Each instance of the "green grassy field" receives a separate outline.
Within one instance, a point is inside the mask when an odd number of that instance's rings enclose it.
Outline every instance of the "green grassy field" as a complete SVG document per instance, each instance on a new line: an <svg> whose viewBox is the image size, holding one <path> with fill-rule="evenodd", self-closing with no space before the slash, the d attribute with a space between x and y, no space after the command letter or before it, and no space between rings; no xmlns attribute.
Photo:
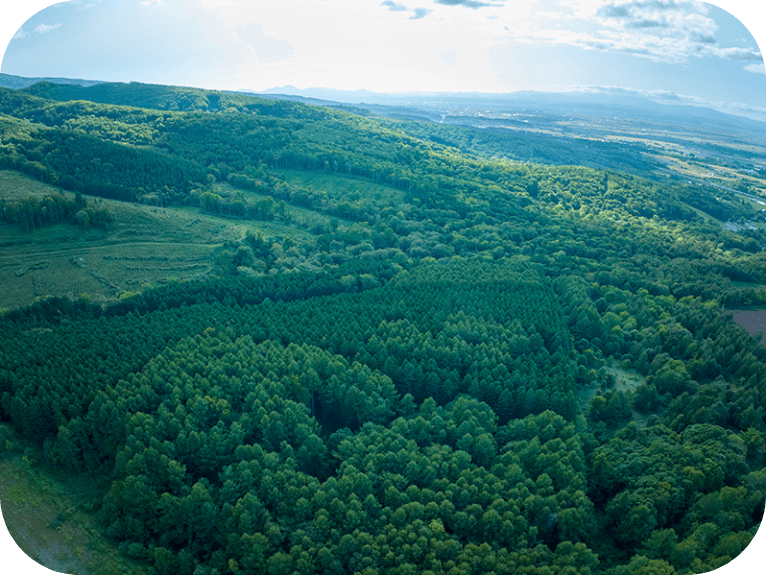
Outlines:
<svg viewBox="0 0 766 575"><path fill-rule="evenodd" d="M40 449L16 436L4 423L0 434L4 445L0 446L0 500L2 504L2 516L13 538L26 554L42 565L59 572L75 573L79 575L104 574L138 575L146 572L144 567L134 560L122 556L114 543L105 538L95 519L93 509L100 498L102 486L94 486L93 479L51 470L41 463L44 459Z"/></svg>
<svg viewBox="0 0 766 575"><path fill-rule="evenodd" d="M313 172L304 172L289 170L285 170L280 172L289 185L297 187L304 187L316 192L325 193L329 199L336 203L349 200L357 195L377 204L384 205L390 204L396 206L403 202L404 192L388 186L374 183L361 178L340 176L335 174L325 174Z"/></svg>
<svg viewBox="0 0 766 575"><path fill-rule="evenodd" d="M309 236L308 232L296 226L275 221L263 222L222 218L202 213L195 207L163 208L99 199L99 205L108 207L115 220L106 231L94 229L86 230L67 224L58 224L44 227L32 232L22 231L17 224L0 223L0 308L11 309L30 304L38 298L49 296L89 297L95 302L103 303L166 281L190 279L211 273L214 268L214 251L225 242L240 241L250 229L266 237L285 236L298 237ZM61 191L13 171L0 171L0 199L17 200L32 196L41 197ZM318 219L327 217L299 208L290 208L294 211L310 213Z"/></svg>

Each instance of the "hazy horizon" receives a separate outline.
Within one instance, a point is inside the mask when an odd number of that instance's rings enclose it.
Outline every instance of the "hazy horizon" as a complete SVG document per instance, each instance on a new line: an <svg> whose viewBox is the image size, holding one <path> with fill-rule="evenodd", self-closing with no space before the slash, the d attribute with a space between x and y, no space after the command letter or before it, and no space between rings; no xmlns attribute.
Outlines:
<svg viewBox="0 0 766 575"><path fill-rule="evenodd" d="M323 2L287 1L276 6L232 0L198 0L182 3L175 0L70 0L40 10L11 33L0 72L27 77L59 77L102 81L139 82L227 90L262 92L287 86L386 93L449 92L512 93L521 91L610 93L646 97L658 102L700 106L766 121L766 79L763 58L753 34L741 22L717 6L688 0L645 2L638 0L548 0L519 2L464 0L420 0L416 2L329 0ZM22 10L31 12L46 0L38 0Z"/></svg>

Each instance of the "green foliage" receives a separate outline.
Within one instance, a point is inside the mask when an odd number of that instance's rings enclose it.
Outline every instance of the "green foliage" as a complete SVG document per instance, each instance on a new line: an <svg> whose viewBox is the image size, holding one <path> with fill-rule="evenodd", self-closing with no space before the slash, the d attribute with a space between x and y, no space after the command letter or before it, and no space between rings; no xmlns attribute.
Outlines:
<svg viewBox="0 0 766 575"><path fill-rule="evenodd" d="M28 197L22 201L14 200L0 200L0 222L15 223L25 232L30 232L44 226L63 222L67 222L87 229L93 227L104 229L113 221L113 216L105 207L87 201L80 196L79 201L65 197L61 192L44 198Z"/></svg>
<svg viewBox="0 0 766 575"><path fill-rule="evenodd" d="M216 248L217 273L194 281L166 283L105 306L55 296L3 314L0 324L0 417L25 437L40 443L52 464L111 478L100 513L106 532L158 573L379 573L674 574L715 568L743 551L763 518L766 351L721 312L722 302L763 302L762 292L732 282L766 283L759 231L744 238L702 222L688 206L690 190L602 169L612 146L595 146L589 167L522 165L499 159L500 149L557 164L583 160L583 150L545 149L537 138L364 118L333 110L194 89L106 84L86 88L40 84L20 93L0 89L1 164L78 193L73 201L62 195L0 203L2 220L33 229L60 221L103 227L109 215L83 193L158 206L189 204L215 217L260 220L264 225ZM640 172L642 163L630 150L609 163ZM275 222L302 235L268 233ZM701 198L694 206L716 211L718 203ZM4 430L4 449L14 448Z"/></svg>

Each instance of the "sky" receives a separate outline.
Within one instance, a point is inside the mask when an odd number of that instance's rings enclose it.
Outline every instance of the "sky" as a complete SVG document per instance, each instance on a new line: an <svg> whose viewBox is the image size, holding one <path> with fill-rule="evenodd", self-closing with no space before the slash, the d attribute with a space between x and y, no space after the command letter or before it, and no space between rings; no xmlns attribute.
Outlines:
<svg viewBox="0 0 766 575"><path fill-rule="evenodd" d="M754 34L766 43L764 11L749 0L717 0L720 5L743 16L745 24L718 6L690 0L279 0L68 0L34 12L53 1L31 0L21 9L16 1L0 0L9 5L2 12L25 11L0 45L6 47L0 72L29 77L64 77L111 81L134 81L218 89L259 91L289 85L301 88L320 87L383 92L434 91L466 92L563 91L614 91L652 96L657 101L690 103L766 120L766 75L763 58ZM762 28L754 33L746 25Z"/></svg>

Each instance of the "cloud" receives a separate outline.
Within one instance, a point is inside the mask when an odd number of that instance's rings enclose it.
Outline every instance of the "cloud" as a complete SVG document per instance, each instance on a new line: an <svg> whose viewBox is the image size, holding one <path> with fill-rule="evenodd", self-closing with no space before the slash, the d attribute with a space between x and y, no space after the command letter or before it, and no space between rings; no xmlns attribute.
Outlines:
<svg viewBox="0 0 766 575"><path fill-rule="evenodd" d="M387 6L390 11L407 11L408 9L407 7L401 4L396 3L391 0L386 0L380 4L383 6Z"/></svg>
<svg viewBox="0 0 766 575"><path fill-rule="evenodd" d="M603 6L598 10L598 14L605 17L616 18L630 18L630 8L626 5L620 5L608 4Z"/></svg>
<svg viewBox="0 0 766 575"><path fill-rule="evenodd" d="M294 47L285 41L269 37L265 35L262 25L257 23L253 23L246 26L235 28L237 38L252 47L258 58L260 64L274 64L283 62L289 59L294 54Z"/></svg>
<svg viewBox="0 0 766 575"><path fill-rule="evenodd" d="M433 10L420 7L414 9L414 15L409 19L419 19L424 17L432 12L433 12Z"/></svg>
<svg viewBox="0 0 766 575"><path fill-rule="evenodd" d="M13 39L16 40L28 38L37 35L45 34L51 31L59 28L63 24L59 23L54 25L40 24L34 28L32 32L29 32L23 28L21 28L14 34Z"/></svg>
<svg viewBox="0 0 766 575"><path fill-rule="evenodd" d="M59 24L51 25L41 24L36 27L35 27L34 31L38 34L43 34L49 32L58 28L61 26L61 23L57 23Z"/></svg>
<svg viewBox="0 0 766 575"><path fill-rule="evenodd" d="M614 0L611 2L606 3L598 9L598 13L617 18L629 18L638 13L651 12L661 13L668 12L679 12L692 13L696 11L693 3L686 0L681 0L677 1L673 0L664 1L660 0Z"/></svg>
<svg viewBox="0 0 766 575"><path fill-rule="evenodd" d="M733 47L731 48L715 48L710 50L710 52L719 57L725 59L743 61L759 61L763 62L762 54L751 49L745 49Z"/></svg>
<svg viewBox="0 0 766 575"><path fill-rule="evenodd" d="M154 7L161 6L165 5L163 0L144 0L143 2L142 0L142 5L152 6Z"/></svg>
<svg viewBox="0 0 766 575"><path fill-rule="evenodd" d="M766 74L766 68L763 62L759 64L750 64L744 67L745 71L751 72L759 74Z"/></svg>
<svg viewBox="0 0 766 575"><path fill-rule="evenodd" d="M474 0L434 0L435 3L448 6L464 6L469 8L476 9L484 7L499 7L503 5L503 1L493 3L489 3L481 2Z"/></svg>
<svg viewBox="0 0 766 575"><path fill-rule="evenodd" d="M567 44L589 50L627 54L664 63L686 63L692 58L710 57L737 61L758 61L763 58L757 48L720 46L717 39L718 25L708 14L708 7L702 2L687 0L611 0L587 2L566 0L558 0L556 4L560 11L551 13L533 8L531 17L509 26L509 31L514 40L525 43Z"/></svg>
<svg viewBox="0 0 766 575"><path fill-rule="evenodd" d="M714 42L713 35L717 27L714 21L706 16L704 5L700 6L699 2L692 3L687 0L670 0L666 1L658 0L612 0L598 8L595 15L600 24L607 28L633 30L650 30L654 29L656 33L668 34L679 39L690 37L704 43Z"/></svg>
<svg viewBox="0 0 766 575"><path fill-rule="evenodd" d="M652 28L664 28L669 27L667 23L656 20L650 19L642 19L633 21L627 23L626 27L631 28L639 29Z"/></svg>
<svg viewBox="0 0 766 575"><path fill-rule="evenodd" d="M717 41L713 35L709 33L703 33L696 31L691 31L689 37L693 41L700 44L705 44L712 45L717 43Z"/></svg>

